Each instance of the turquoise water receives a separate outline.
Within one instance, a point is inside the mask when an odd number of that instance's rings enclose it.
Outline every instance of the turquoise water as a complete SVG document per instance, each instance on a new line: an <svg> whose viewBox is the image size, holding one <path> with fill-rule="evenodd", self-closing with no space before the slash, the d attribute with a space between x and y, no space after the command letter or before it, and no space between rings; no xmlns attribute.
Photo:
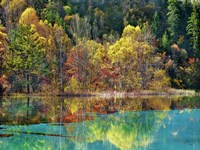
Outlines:
<svg viewBox="0 0 200 150"><path fill-rule="evenodd" d="M140 103L140 100L129 100L128 103L120 100L116 100L111 103L108 100L109 106L104 102L106 100L98 101L98 105L91 100L90 105L82 100L70 100L66 99L62 101L53 99L55 100L50 101L34 99L13 100L3 99L1 104L0 111L1 118L0 121L0 135L4 135L4 137L0 137L0 149L3 150L77 150L116 150L120 149L135 150L200 150L200 109L198 109L198 97L196 100L189 103L187 98L180 101L180 98L177 103L173 100L163 100L148 99L144 101L149 102L144 107L157 108L153 102L156 101L156 104L165 105L165 110L142 110L136 107L130 109L130 104ZM173 104L176 109L172 110L168 109ZM140 107L143 107L144 100L141 99ZM96 111L97 105L100 109ZM100 107L103 103L105 106ZM108 109L101 110L106 107ZM166 103L169 101L172 103Z"/></svg>

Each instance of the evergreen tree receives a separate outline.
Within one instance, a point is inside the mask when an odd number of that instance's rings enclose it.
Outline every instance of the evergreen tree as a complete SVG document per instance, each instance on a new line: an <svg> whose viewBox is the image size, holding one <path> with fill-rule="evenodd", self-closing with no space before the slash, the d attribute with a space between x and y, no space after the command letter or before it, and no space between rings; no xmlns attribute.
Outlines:
<svg viewBox="0 0 200 150"><path fill-rule="evenodd" d="M16 31L12 31L12 36L10 36L10 41L9 50L6 56L6 65L8 72L11 71L16 76L20 75L23 76L22 79L24 82L25 80L26 92L30 94L31 77L33 75L39 76L40 74L43 70L44 65L43 64L45 56L45 50L43 44L42 39L37 33L34 27L35 26L21 25L20 25Z"/></svg>
<svg viewBox="0 0 200 150"><path fill-rule="evenodd" d="M164 51L165 49L166 51L169 46L169 41L168 36L166 30L162 37L162 44L161 42L163 49L164 47Z"/></svg>
<svg viewBox="0 0 200 150"><path fill-rule="evenodd" d="M154 33L154 36L155 34L157 38L159 31L159 16L157 11L154 13L153 20L151 27L152 33Z"/></svg>
<svg viewBox="0 0 200 150"><path fill-rule="evenodd" d="M179 14L178 5L179 4L178 0L168 0L168 14L167 12L168 20L168 30L170 34L170 36L171 42L175 42L177 39L177 33L179 20L179 16L178 12Z"/></svg>
<svg viewBox="0 0 200 150"><path fill-rule="evenodd" d="M196 57L200 58L200 50L199 52L200 48L200 3L194 3L193 5L193 9L190 17L189 18L187 28L187 30L188 34L192 37L190 38L191 40L191 44L193 48L195 57Z"/></svg>

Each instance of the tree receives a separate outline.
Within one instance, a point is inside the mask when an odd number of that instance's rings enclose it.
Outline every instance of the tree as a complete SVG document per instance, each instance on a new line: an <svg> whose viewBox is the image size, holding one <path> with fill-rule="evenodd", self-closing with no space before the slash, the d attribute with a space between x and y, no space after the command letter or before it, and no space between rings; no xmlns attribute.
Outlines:
<svg viewBox="0 0 200 150"><path fill-rule="evenodd" d="M3 20L5 21L6 27L9 31L12 27L16 27L18 21L22 12L24 11L27 6L27 4L25 0L9 0L5 1L2 1L1 3L3 14Z"/></svg>
<svg viewBox="0 0 200 150"><path fill-rule="evenodd" d="M30 8L26 8L24 12L22 13L20 18L19 21L20 24L24 24L29 25L34 24L37 28L39 21L39 19L34 8L28 7Z"/></svg>
<svg viewBox="0 0 200 150"><path fill-rule="evenodd" d="M41 76L40 74L43 70L44 68L43 63L45 56L45 51L43 43L44 39L45 38L39 37L39 36L35 29L34 25L19 25L16 31L13 31L9 34L13 34L10 37L10 42L9 49L6 56L6 64L8 72L12 72L15 76L21 75L23 81L25 78L26 92L30 94L31 77L32 75Z"/></svg>
<svg viewBox="0 0 200 150"><path fill-rule="evenodd" d="M43 8L45 7L46 3L48 3L48 0L29 0L31 1L33 6L36 10L37 11L37 15L41 16L40 15L41 13Z"/></svg>
<svg viewBox="0 0 200 150"><path fill-rule="evenodd" d="M163 33L161 44L165 51L166 50L167 50L169 46L169 40L166 30L164 34Z"/></svg>
<svg viewBox="0 0 200 150"><path fill-rule="evenodd" d="M156 37L157 35L158 37L159 29L159 18L157 10L154 14L153 19L153 21L151 27L152 33L154 33Z"/></svg>
<svg viewBox="0 0 200 150"><path fill-rule="evenodd" d="M59 70L60 86L60 91L63 92L64 92L64 72L63 70L64 66L65 61L66 63L67 57L67 53L71 46L71 41L68 36L65 32L63 28L61 28L63 27L56 24L53 27L53 33L55 40L54 38L56 48L57 50L56 56L59 68L58 70Z"/></svg>
<svg viewBox="0 0 200 150"><path fill-rule="evenodd" d="M190 37L190 41L192 48L194 60L190 67L192 71L190 73L190 79L191 83L192 83L190 87L197 89L200 89L199 83L200 79L200 74L199 76L200 71L199 66L200 68L200 62L198 60L200 57L200 42L199 44L200 38L200 19L199 21L200 15L200 3L198 1L194 1L192 4L193 6L192 10L191 15L188 20L188 24L186 30L187 28L187 33Z"/></svg>
<svg viewBox="0 0 200 150"><path fill-rule="evenodd" d="M46 56L46 60L48 65L49 71L48 79L49 79L54 88L50 90L52 90L62 92L64 92L64 86L66 82L67 78L64 68L64 64L67 60L68 56L68 52L71 48L72 44L70 39L63 28L63 27L55 23L54 25L50 24L47 20L43 21L40 21L37 28L39 35L44 37L45 39Z"/></svg>
<svg viewBox="0 0 200 150"><path fill-rule="evenodd" d="M167 14L168 18L167 22L168 20L168 31L170 35L170 39L175 42L177 39L177 33L179 21L179 14L178 14L179 12L178 7L179 1L177 0L168 0L168 12Z"/></svg>
<svg viewBox="0 0 200 150"><path fill-rule="evenodd" d="M118 73L119 73L118 84L117 86L121 89L132 90L130 89L139 88L147 88L148 80L151 70L151 66L149 69L149 64L152 64L152 60L153 48L148 42L144 40L144 36L140 27L134 27L130 25L126 26L123 32L121 39L116 42L115 44L111 45L108 52L108 56L111 60L113 65L117 67Z"/></svg>
<svg viewBox="0 0 200 150"><path fill-rule="evenodd" d="M73 18L72 22L71 20L70 29L71 33L76 44L75 48L75 52L76 56L75 56L77 64L78 74L78 81L81 82L82 80L82 87L85 88L86 86L86 70L88 58L88 51L86 47L85 49L84 43L88 40L90 39L91 35L91 26L89 22L89 20L87 16L81 19L77 13Z"/></svg>
<svg viewBox="0 0 200 150"><path fill-rule="evenodd" d="M88 89L93 90L99 88L99 87L102 83L101 81L100 72L102 65L103 57L105 57L106 53L104 48L101 44L96 42L92 40L87 40L87 41L78 44L81 44L77 47L75 47L69 51L68 55L68 59L66 63L67 72L69 79L72 78L77 78L78 81L79 70L81 75L79 83L83 85L80 86L84 88L84 89ZM76 49L78 49L79 62L78 64L78 60L76 58ZM86 56L83 55L86 53ZM77 69L79 68L80 70Z"/></svg>
<svg viewBox="0 0 200 150"><path fill-rule="evenodd" d="M44 20L48 20L49 23L56 24L54 23L61 25L63 24L63 21L60 14L62 13L60 12L64 12L63 9L63 7L61 7L60 3L55 1L56 2L52 1L48 1L48 5L47 3L46 6L42 11L41 14L41 18Z"/></svg>
<svg viewBox="0 0 200 150"><path fill-rule="evenodd" d="M193 5L193 9L190 17L189 18L187 27L187 31L190 36L191 36L190 38L191 44L193 48L194 54L194 56L200 58L200 18L199 20L200 16L200 3L196 2L194 2Z"/></svg>
<svg viewBox="0 0 200 150"><path fill-rule="evenodd" d="M7 50L8 44L8 36L6 32L6 28L1 24L0 25L0 95L5 91L5 87L3 86L5 86L5 82L6 82L4 78L3 77L3 71L5 70L3 64L5 60L5 54Z"/></svg>
<svg viewBox="0 0 200 150"><path fill-rule="evenodd" d="M166 71L164 70L159 69L157 70L153 73L153 78L150 84L150 89L156 90L158 91L162 91L169 87L170 87L170 79L171 78L167 77Z"/></svg>
<svg viewBox="0 0 200 150"><path fill-rule="evenodd" d="M148 24L144 24L144 26L141 30L139 26L135 27L129 25L125 27L121 38L112 45L109 48L108 52L108 56L111 61L112 65L115 66L115 70L118 74L117 80L114 85L120 89L130 90L137 89L146 89L150 88L150 83L156 80L155 78L154 80L154 73L158 70L163 70L163 66L164 66L162 61L163 59L162 57L155 53L154 48L152 44L154 40L154 39L150 31ZM163 78L158 82L163 82ZM163 74L163 77L167 75Z"/></svg>
<svg viewBox="0 0 200 150"><path fill-rule="evenodd" d="M6 28L1 24L0 25L0 77L1 77L3 69L4 55L6 51L8 44L8 36L6 32Z"/></svg>

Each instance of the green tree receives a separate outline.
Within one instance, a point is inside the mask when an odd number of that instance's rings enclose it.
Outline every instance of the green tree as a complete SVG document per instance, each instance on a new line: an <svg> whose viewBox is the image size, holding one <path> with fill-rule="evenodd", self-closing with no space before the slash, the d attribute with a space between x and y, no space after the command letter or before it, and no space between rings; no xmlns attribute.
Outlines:
<svg viewBox="0 0 200 150"><path fill-rule="evenodd" d="M32 26L29 25L19 25L19 26L16 31L12 31L10 34L10 43L6 58L6 64L8 72L12 72L16 76L20 75L22 76L22 80L25 80L26 92L30 94L31 76L33 75L40 76L44 68L43 64L45 57L45 50L43 44L44 38L40 37L39 36L33 24Z"/></svg>
<svg viewBox="0 0 200 150"><path fill-rule="evenodd" d="M163 33L161 44L165 51L166 50L167 50L169 46L169 40L166 30L164 34Z"/></svg>
<svg viewBox="0 0 200 150"><path fill-rule="evenodd" d="M179 21L179 12L178 8L179 2L178 0L168 0L168 14L167 12L168 20L168 30L170 35L170 39L173 41L171 42L175 42L177 39L177 33Z"/></svg>
<svg viewBox="0 0 200 150"><path fill-rule="evenodd" d="M42 11L41 14L41 18L44 20L48 20L49 23L63 25L63 21L61 17L61 13L64 12L63 7L61 7L60 3L55 1L56 2L52 1L48 1L48 5L47 3L46 6Z"/></svg>
<svg viewBox="0 0 200 150"><path fill-rule="evenodd" d="M189 18L187 27L187 31L190 36L191 44L193 48L194 54L194 56L200 58L200 18L199 20L200 16L200 3L196 2L194 2L193 7L193 9L190 17Z"/></svg>
<svg viewBox="0 0 200 150"><path fill-rule="evenodd" d="M157 35L158 37L159 29L159 16L157 11L154 13L153 20L151 27L152 33L154 33L156 37Z"/></svg>

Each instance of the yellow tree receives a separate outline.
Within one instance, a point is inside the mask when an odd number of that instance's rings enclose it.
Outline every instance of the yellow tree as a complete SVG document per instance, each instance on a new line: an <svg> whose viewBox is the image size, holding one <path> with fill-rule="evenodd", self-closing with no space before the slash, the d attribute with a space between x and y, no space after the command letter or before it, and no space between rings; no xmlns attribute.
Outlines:
<svg viewBox="0 0 200 150"><path fill-rule="evenodd" d="M122 36L115 44L110 46L109 50L108 55L111 60L113 65L117 66L119 71L120 76L119 77L118 85L120 89L127 89L127 90L135 88L147 88L143 86L143 82L146 82L145 79L148 76L144 76L150 71L149 65L152 61L153 48L148 42L144 41L142 37L143 35L142 31L139 26L135 27L128 25L124 30Z"/></svg>
<svg viewBox="0 0 200 150"><path fill-rule="evenodd" d="M6 32L6 28L4 27L2 27L4 26L0 24L0 77L2 74L3 67L2 69L3 65L3 57L7 48L8 44L8 36Z"/></svg>
<svg viewBox="0 0 200 150"><path fill-rule="evenodd" d="M13 26L16 26L18 22L22 12L26 9L27 5L26 0L4 0L2 1L1 1L0 5L2 8L2 13L4 17L4 19L6 23L6 27L9 31Z"/></svg>
<svg viewBox="0 0 200 150"><path fill-rule="evenodd" d="M154 75L153 72L161 66L159 61L157 62L153 59L157 57L154 54L154 48L152 44L150 44L151 42L151 37L147 31L144 32L139 26L135 27L129 25L124 28L124 30L122 36L118 41L109 47L108 56L111 60L112 61L112 65L116 68L119 74L117 85L120 89L130 90L135 89L145 89L149 88L149 85Z"/></svg>
<svg viewBox="0 0 200 150"><path fill-rule="evenodd" d="M57 50L56 53L56 60L58 68L59 76L58 74L60 81L60 92L64 92L64 85L66 77L65 79L64 75L64 64L67 59L67 53L71 46L71 41L67 34L66 35L65 31L62 26L60 26L56 24L54 24L53 29L53 33L55 45Z"/></svg>
<svg viewBox="0 0 200 150"><path fill-rule="evenodd" d="M30 8L26 8L24 12L22 13L20 18L19 21L20 24L24 24L29 25L34 24L37 28L39 21L39 19L34 8L28 7Z"/></svg>
<svg viewBox="0 0 200 150"><path fill-rule="evenodd" d="M86 48L88 53L87 58L88 56L87 60L86 73L87 81L86 81L91 90L95 90L102 84L100 76L100 70L102 66L103 60L106 54L106 51L102 44L95 42L97 41L92 40L88 40L85 44L86 45L85 48Z"/></svg>
<svg viewBox="0 0 200 150"><path fill-rule="evenodd" d="M3 77L2 78L3 71L4 69L3 64L5 60L4 56L8 46L8 36L6 32L6 28L4 27L2 27L4 26L0 24L0 96L5 90L5 83L4 85L5 81Z"/></svg>

